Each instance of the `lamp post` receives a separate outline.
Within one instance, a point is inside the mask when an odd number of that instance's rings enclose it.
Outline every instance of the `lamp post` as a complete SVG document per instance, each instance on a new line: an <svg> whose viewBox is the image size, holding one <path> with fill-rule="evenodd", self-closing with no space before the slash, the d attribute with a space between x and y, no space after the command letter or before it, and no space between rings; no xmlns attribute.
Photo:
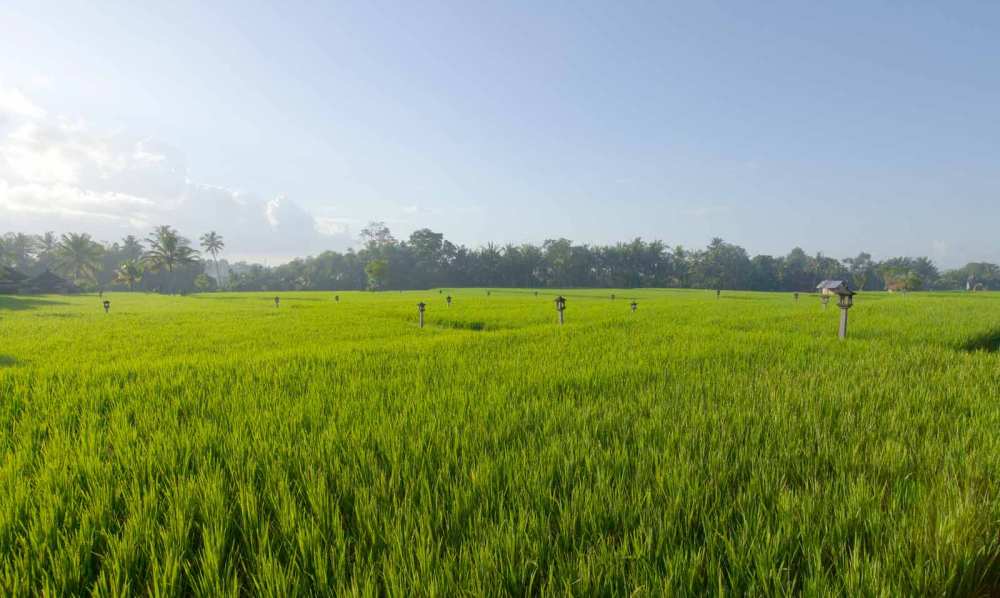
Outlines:
<svg viewBox="0 0 1000 598"><path fill-rule="evenodd" d="M837 291L838 297L838 305L841 311L839 330L839 338L843 340L847 337L848 311L853 305L853 297L855 293L848 288L845 287Z"/></svg>
<svg viewBox="0 0 1000 598"><path fill-rule="evenodd" d="M103 302L103 306L105 313L109 313L111 304L110 300L104 300Z"/></svg>
<svg viewBox="0 0 1000 598"><path fill-rule="evenodd" d="M633 300L630 305L632 313L637 311L637 302L634 300Z"/></svg>
<svg viewBox="0 0 1000 598"><path fill-rule="evenodd" d="M555 306L558 313L559 324L562 325L564 324L564 313L566 305L566 299L560 295L555 300Z"/></svg>
<svg viewBox="0 0 1000 598"><path fill-rule="evenodd" d="M278 308L280 304L280 298L277 296L274 297L274 302L275 308Z"/></svg>
<svg viewBox="0 0 1000 598"><path fill-rule="evenodd" d="M452 298L449 294L446 298L446 303L449 308L452 303Z"/></svg>
<svg viewBox="0 0 1000 598"><path fill-rule="evenodd" d="M418 317L419 327L422 328L424 327L424 315L426 304L422 302L417 304L418 310Z"/></svg>

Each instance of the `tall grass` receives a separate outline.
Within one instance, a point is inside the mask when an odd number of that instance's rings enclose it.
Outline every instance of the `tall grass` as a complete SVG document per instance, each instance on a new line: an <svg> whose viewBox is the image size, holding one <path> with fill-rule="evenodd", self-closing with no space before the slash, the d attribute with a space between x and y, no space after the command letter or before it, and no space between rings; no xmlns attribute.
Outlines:
<svg viewBox="0 0 1000 598"><path fill-rule="evenodd" d="M1000 326L1000 296L859 294L846 343L836 341L837 310L805 296L685 291L567 291L566 326L558 326L551 293L508 290L452 289L439 292L363 294L284 293L276 310L270 294L218 294L180 298L116 294L106 316L94 297L3 300L0 309L0 589L3 594L328 595L674 594L985 595L1000 588L1000 356L986 341ZM427 301L427 328L417 329L416 302Z"/></svg>

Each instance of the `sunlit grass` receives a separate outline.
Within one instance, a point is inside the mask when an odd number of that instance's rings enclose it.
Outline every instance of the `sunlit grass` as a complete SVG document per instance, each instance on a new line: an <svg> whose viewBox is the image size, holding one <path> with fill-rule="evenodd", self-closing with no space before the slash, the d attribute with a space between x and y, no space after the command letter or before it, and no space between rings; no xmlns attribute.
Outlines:
<svg viewBox="0 0 1000 598"><path fill-rule="evenodd" d="M1000 588L1000 355L990 344L1000 326L1000 296L861 294L852 310L848 342L836 341L838 308L822 309L816 297L773 294L669 290L567 291L566 325L558 326L553 291L449 289L404 293L306 293L260 294L217 294L187 297L112 294L111 314L104 314L97 297L0 298L0 584L2 594L161 593L168 595L435 594L705 594L971 595ZM426 329L417 328L417 301L427 302Z"/></svg>

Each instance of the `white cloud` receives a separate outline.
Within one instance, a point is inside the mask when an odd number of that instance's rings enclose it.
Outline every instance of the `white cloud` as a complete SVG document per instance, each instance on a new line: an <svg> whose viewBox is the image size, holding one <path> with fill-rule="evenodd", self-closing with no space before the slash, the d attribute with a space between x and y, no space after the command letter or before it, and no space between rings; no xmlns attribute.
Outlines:
<svg viewBox="0 0 1000 598"><path fill-rule="evenodd" d="M284 196L267 201L252 194L190 180L182 153L163 143L118 132L95 131L82 122L50 117L18 91L0 91L0 109L6 116L0 123L0 228L30 232L79 230L89 232L101 239L112 240L127 234L145 235L154 225L170 224L192 239L209 230L216 230L226 238L229 255L283 258L350 246L350 222L330 216L318 219Z"/></svg>
<svg viewBox="0 0 1000 598"><path fill-rule="evenodd" d="M16 116L38 119L46 117L46 111L34 104L18 89L4 89L0 88L0 114L6 114Z"/></svg>

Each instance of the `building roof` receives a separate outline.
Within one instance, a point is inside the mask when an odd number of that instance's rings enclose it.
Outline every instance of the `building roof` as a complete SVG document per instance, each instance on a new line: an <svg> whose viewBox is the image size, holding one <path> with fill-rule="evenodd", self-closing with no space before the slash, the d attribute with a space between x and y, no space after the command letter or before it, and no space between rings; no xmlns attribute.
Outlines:
<svg viewBox="0 0 1000 598"><path fill-rule="evenodd" d="M849 282L844 280L823 280L816 288L821 291L824 295L836 293L837 294L855 294L853 290L851 290Z"/></svg>

